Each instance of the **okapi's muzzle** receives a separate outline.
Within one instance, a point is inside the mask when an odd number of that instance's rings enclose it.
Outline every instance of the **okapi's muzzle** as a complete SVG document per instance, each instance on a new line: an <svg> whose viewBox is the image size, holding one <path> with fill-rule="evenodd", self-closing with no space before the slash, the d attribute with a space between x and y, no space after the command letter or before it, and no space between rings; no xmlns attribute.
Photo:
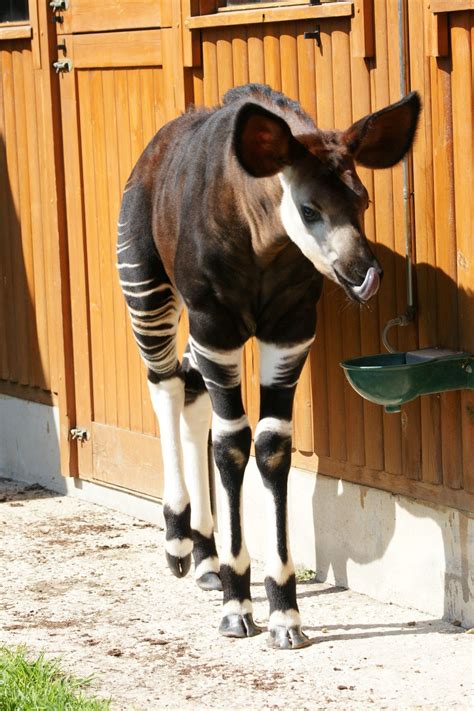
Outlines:
<svg viewBox="0 0 474 711"><path fill-rule="evenodd" d="M350 298L361 303L366 303L377 293L380 286L383 275L383 270L373 255L371 259L363 262L352 262L349 269L343 269L340 263L334 264L333 268L338 281L343 287Z"/></svg>

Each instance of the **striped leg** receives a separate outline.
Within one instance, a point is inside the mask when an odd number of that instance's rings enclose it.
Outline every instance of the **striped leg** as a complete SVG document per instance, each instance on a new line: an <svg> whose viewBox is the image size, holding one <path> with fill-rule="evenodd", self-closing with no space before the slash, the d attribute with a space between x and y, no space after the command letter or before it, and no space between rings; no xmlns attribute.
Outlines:
<svg viewBox="0 0 474 711"><path fill-rule="evenodd" d="M213 420L212 431L215 461L220 474L222 489L221 561L220 572L224 595L223 614L219 630L223 636L242 637L254 636L262 631L253 623L250 590L250 560L243 536L241 504L241 492L244 474L250 451L251 433L247 417L244 412L241 395L240 378L242 347L227 351L218 350L202 344L191 338L191 351L198 364L211 398L213 410Z"/></svg>
<svg viewBox="0 0 474 711"><path fill-rule="evenodd" d="M211 402L204 383L188 346L183 357L182 368L185 379L185 404L181 419L181 439L183 455L185 479L191 502L191 530L196 583L204 590L222 590L219 574L219 564L214 537L214 526L210 503L208 439L211 422Z"/></svg>
<svg viewBox="0 0 474 711"><path fill-rule="evenodd" d="M283 346L260 341L260 378L261 390L260 419L255 432L255 448L257 464L264 482L267 519L267 540L268 544L265 585L270 607L269 630L269 644L276 648L298 648L307 646L308 640L302 632L296 596L296 584L294 567L290 552L287 519L287 488L291 457L292 413L294 394L299 376L313 339L308 340L289 346Z"/></svg>
<svg viewBox="0 0 474 711"><path fill-rule="evenodd" d="M117 252L120 282L127 304L133 332L142 358L148 370L148 382L152 402L160 427L164 472L164 514L166 526L165 549L169 566L175 575L181 577L187 573L190 567L192 544L190 502L185 482L180 437L180 420L185 400L185 385L177 357L176 336L180 311L182 306L178 293L170 281L153 243L149 226L149 206L140 186L135 186L131 180L124 193L119 224Z"/></svg>

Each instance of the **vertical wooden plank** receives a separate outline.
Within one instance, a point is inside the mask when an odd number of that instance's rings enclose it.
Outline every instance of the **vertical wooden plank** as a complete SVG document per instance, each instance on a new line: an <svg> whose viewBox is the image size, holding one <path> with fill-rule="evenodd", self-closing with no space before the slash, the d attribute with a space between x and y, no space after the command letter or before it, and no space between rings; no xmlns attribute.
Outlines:
<svg viewBox="0 0 474 711"><path fill-rule="evenodd" d="M76 81L76 71L63 76L60 82L64 161L64 173L66 189L66 198L71 309L74 363L76 422L81 426L90 428L92 419L91 386L90 352L87 292L85 225L83 215L83 191L81 149L79 143L79 118ZM90 443L86 443L78 448L78 466L82 477L91 477L93 472L92 463L92 447ZM72 38L68 39L68 55L74 63L74 44Z"/></svg>
<svg viewBox="0 0 474 711"><path fill-rule="evenodd" d="M280 38L281 83L282 90L286 95L295 100L299 100L299 70L297 48L297 34L296 23L285 22L279 24Z"/></svg>
<svg viewBox="0 0 474 711"><path fill-rule="evenodd" d="M215 32L209 30L203 33L203 45L202 49L203 53L204 85L204 104L210 107L215 105L219 102L218 85L218 78L217 61Z"/></svg>
<svg viewBox="0 0 474 711"><path fill-rule="evenodd" d="M296 40L297 44L297 56L296 60L298 65L298 90L299 100L303 108L316 122L317 120L316 111L315 74L315 47L318 48L314 40L304 38L304 33L311 30L312 26L311 22L297 23L297 36Z"/></svg>
<svg viewBox="0 0 474 711"><path fill-rule="evenodd" d="M265 66L265 83L269 84L275 91L281 91L282 86L281 81L281 68L280 47L278 27L274 24L269 24L268 26L264 26L263 35L264 60Z"/></svg>
<svg viewBox="0 0 474 711"><path fill-rule="evenodd" d="M140 107L136 105L139 101L138 90L136 79L137 69L125 69L115 71L116 91L118 91L117 104L123 107L126 96L126 108L124 112L123 121L129 132L128 140L124 157L124 164L123 185L124 185L143 147L141 127ZM139 355L133 334L129 322L127 328L128 383L129 387L130 427L133 431L141 432L143 428L143 409L142 380L143 364ZM123 130L119 128L119 136Z"/></svg>
<svg viewBox="0 0 474 711"><path fill-rule="evenodd" d="M265 83L265 64L263 42L263 26L252 25L248 27L248 38L247 42L248 50L249 80L250 82L261 83Z"/></svg>
<svg viewBox="0 0 474 711"><path fill-rule="evenodd" d="M383 433L382 412L381 408L363 399L364 449L366 465L375 470L383 470L384 457L383 452ZM351 50L351 78L353 119L357 120L371 112L370 77L369 68L366 61L358 57ZM378 298L372 300L368 308L360 310L360 348L362 354L376 353L380 349L378 309L379 305ZM374 189L374 180L373 171L359 167L358 172L363 183L367 188L371 201L369 208L365 214L364 225L366 235L376 253L375 236L375 218L373 201Z"/></svg>
<svg viewBox="0 0 474 711"><path fill-rule="evenodd" d="M354 13L351 24L352 50L352 56L356 58L373 57L375 52L374 33L374 0L354 0Z"/></svg>
<svg viewBox="0 0 474 711"><path fill-rule="evenodd" d="M32 383L46 390L51 389L51 367L48 334L48 319L45 282L46 284L45 269L44 245L48 237L43 228L43 208L41 188L42 183L38 149L40 140L38 128L43 120L42 115L37 113L37 100L35 86L35 77L31 53L25 53L24 58L25 64L25 111L35 111L34 120L26 120L28 148L28 168L30 180L30 204L32 231L32 252L34 276L35 301L34 316L35 329L33 334L35 338L34 347L30 348L30 371L32 375ZM32 357L37 363L31 362Z"/></svg>
<svg viewBox="0 0 474 711"><path fill-rule="evenodd" d="M295 431L299 438L296 442L303 451L313 451L320 455L329 455L329 436L327 410L328 406L326 371L326 353L324 343L324 310L318 306L316 341L308 358L308 362L304 369L296 395L295 410ZM282 41L282 55L286 53L295 53L293 60L297 66L297 90L291 87L295 77L294 70L289 77L282 71L282 81L299 101L304 109L317 121L317 110L315 76L315 52L320 52L314 40L304 38L304 32L313 29L313 22L295 24L294 32L296 36L296 49L291 39Z"/></svg>
<svg viewBox="0 0 474 711"><path fill-rule="evenodd" d="M109 367L113 367L116 372L115 384L116 392L117 425L122 428L128 428L130 420L128 390L127 348L124 300L119 285L118 274L112 270L116 263L115 254L116 224L118 219L120 198L123 187L120 182L119 162L117 146L119 139L117 131L117 110L112 110L107 125L107 130L104 135L107 183L108 187L108 198L107 202L108 212L107 257L110 261L109 288L112 293L113 303L112 312L109 316L113 330L115 360L113 364L109 361ZM114 70L103 71L102 78L103 107L116 107L116 101L114 79ZM148 112L152 116L152 108L148 105ZM103 234L102 239L106 240Z"/></svg>
<svg viewBox="0 0 474 711"><path fill-rule="evenodd" d="M374 172L374 199L377 242L380 246L378 251L384 268L384 283L378 297L379 304L380 330L382 330L386 322L397 315L396 280L394 249L392 178L390 170ZM390 103L388 48L389 36L391 40L394 27L389 26L385 2L375 3L376 51L376 65L373 69L371 91L373 103L373 110L381 108ZM400 417L392 414L388 415L384 411L383 416L384 444L384 470L393 474L402 474ZM393 329L390 334L392 345L398 348L398 336L397 329Z"/></svg>
<svg viewBox="0 0 474 711"><path fill-rule="evenodd" d="M82 171L83 179L85 226L85 243L87 247L87 261L88 305L91 343L90 347L93 407L94 418L101 422L106 422L106 416L104 370L104 352L102 322L103 309L100 273L99 228L97 221L97 194L95 189L94 144L92 114L92 96L90 71L78 72L77 77L78 99L80 116Z"/></svg>
<svg viewBox="0 0 474 711"><path fill-rule="evenodd" d="M78 475L78 446L69 439L69 431L76 417L73 344L72 340L70 279L68 259L64 177L64 161L62 143L56 139L61 135L60 83L50 71L50 61L56 48L57 37L50 21L50 8L39 2L38 7L38 32L42 34L39 44L42 70L35 73L35 85L37 89L37 115L42 117L39 126L41 137L39 144L39 156L41 171L41 185L42 205L46 206L43 212L43 233L48 236L44 244L46 291L48 318L48 337L50 346L51 382L58 393L60 440L60 460L61 472L65 475ZM87 364L81 374L84 379L88 376Z"/></svg>
<svg viewBox="0 0 474 711"><path fill-rule="evenodd" d="M16 173L17 177L18 203L17 214L19 223L18 228L18 239L14 245L15 293L15 313L17 320L19 337L16 344L16 357L18 364L18 383L29 385L29 352L30 344L34 339L30 326L34 313L31 301L34 296L33 268L31 250L31 232L30 191L28 171L28 160L22 159L22 153L26 151L26 118L23 110L25 105L22 52L17 47L12 51L13 107L15 126Z"/></svg>
<svg viewBox="0 0 474 711"><path fill-rule="evenodd" d="M0 338L0 379L7 380L9 376L8 351L7 345L8 339L8 308L9 292L7 276L7 264L9 260L9 243L10 239L9 228L9 214L11 198L6 159L6 142L4 112L4 101L3 80L0 80L0 216L2 223L2 239L0 239L0 334L5 334L5 337ZM0 77L3 77L3 60L4 52L0 50Z"/></svg>
<svg viewBox="0 0 474 711"><path fill-rule="evenodd" d="M434 274L436 259L434 224L432 117L432 101L430 81L431 70L437 72L436 63L432 61L432 69L427 58L424 29L425 19L425 10L423 0L416 0L408 4L409 39L411 86L416 87L421 95L423 107L416 139L413 150L414 214L416 253L416 296L418 312L417 322L419 346L424 347L432 346L437 340L436 311L437 295ZM442 480L440 401L439 396L425 396L420 398L421 418L421 448L422 452L421 477L426 483L439 484Z"/></svg>
<svg viewBox="0 0 474 711"><path fill-rule="evenodd" d="M232 41L232 56L234 85L239 86L248 83L249 79L249 66L247 46L247 28L239 26L234 28L233 27L231 43Z"/></svg>
<svg viewBox="0 0 474 711"><path fill-rule="evenodd" d="M343 415L345 408L343 383L340 377L341 343L340 320L341 294L338 287L327 280L324 287L324 292L319 312L324 311L324 333L320 329L318 338L324 341L325 351L325 369L324 374L327 380L328 426L330 456L337 460L346 460L346 442L345 421ZM318 124L321 128L328 129L335 127L334 102L333 64L333 51L331 39L331 34L334 28L334 22L328 20L321 24L321 48L315 50L316 90L316 100ZM316 362L316 368L321 367Z"/></svg>
<svg viewBox="0 0 474 711"><path fill-rule="evenodd" d="M433 72L432 92L434 117L433 124L434 180L436 252L436 287L438 296L437 309L437 345L454 348L458 347L457 275L454 203L453 148L452 123L451 70L451 59L440 58L436 61L437 71ZM447 392L440 395L441 413L441 440L443 483L453 488L459 488L462 476L462 447L459 392Z"/></svg>
<svg viewBox="0 0 474 711"><path fill-rule="evenodd" d="M224 95L228 90L234 86L233 67L232 44L232 30L226 29L220 29L216 42L217 73L219 102L221 102Z"/></svg>
<svg viewBox="0 0 474 711"><path fill-rule="evenodd" d="M349 30L349 23L343 20L337 22L332 33L334 100L335 124L341 128L347 128L353 123L352 102L348 99L352 94L351 61ZM361 465L365 464L364 436L364 412L362 398L353 390L345 379L339 367L338 377L344 390L344 398L345 408L341 415L344 419L346 428L347 458L351 463ZM361 354L360 335L360 306L346 302L344 306L340 305L341 356L338 360L355 357Z"/></svg>
<svg viewBox="0 0 474 711"><path fill-rule="evenodd" d="M402 92L406 93L409 87L407 70L409 66L408 48L407 43L408 17L406 11L406 4L402 3L402 18L399 17L399 3L395 0L389 0L387 4L387 27L392 29L392 37L388 43L389 79L390 101L395 102L401 98ZM393 218L394 246L396 255L395 262L396 314L404 314L407 306L406 234L406 229L411 230L411 222L406 223L405 214L403 164L399 163L392 170ZM420 447L421 429L419 400L417 399L403 406L400 419L401 425L401 464L403 475L415 480L421 479L421 451ZM415 322L398 329L398 346L401 351L412 350L418 346ZM405 88L400 79L400 41L402 42L406 65L405 74ZM411 158L407 155L407 192L411 193ZM399 39L398 23L403 23L403 37ZM414 241L412 236L412 247Z"/></svg>
<svg viewBox="0 0 474 711"><path fill-rule="evenodd" d="M455 210L456 232L457 290L460 348L474 353L474 249L473 245L474 225L473 191L474 185L474 132L472 119L474 107L473 86L472 82L474 54L472 50L471 32L474 36L474 12L452 13L450 24L451 30L452 74L452 105L453 127ZM474 392L465 390L460 395L461 413L460 420L464 477L464 487L467 491L474 492ZM461 472L458 472L454 483L451 477L449 484L459 485L461 481Z"/></svg>

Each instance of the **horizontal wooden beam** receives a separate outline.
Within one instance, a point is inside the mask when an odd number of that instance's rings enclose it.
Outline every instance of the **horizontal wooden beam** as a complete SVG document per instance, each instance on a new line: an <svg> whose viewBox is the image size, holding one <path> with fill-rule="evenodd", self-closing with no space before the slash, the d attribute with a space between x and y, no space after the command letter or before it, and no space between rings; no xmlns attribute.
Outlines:
<svg viewBox="0 0 474 711"><path fill-rule="evenodd" d="M17 25L0 25L0 40L30 39L32 36L32 29L31 25L27 24Z"/></svg>
<svg viewBox="0 0 474 711"><path fill-rule="evenodd" d="M188 29L197 29L217 27L225 27L249 24L264 24L276 22L318 19L340 17L351 17L353 13L353 2L326 3L318 6L309 6L277 7L265 9L239 10L228 12L219 12L208 15L186 18L185 25Z"/></svg>
<svg viewBox="0 0 474 711"><path fill-rule="evenodd" d="M138 30L127 32L101 33L94 33L83 35L74 35L66 39L66 47L70 41L74 48L74 68L109 68L143 66L162 66L162 56L161 30Z"/></svg>
<svg viewBox="0 0 474 711"><path fill-rule="evenodd" d="M474 0L430 0L428 4L428 8L431 12L435 13L452 12L459 11L474 10Z"/></svg>
<svg viewBox="0 0 474 711"><path fill-rule="evenodd" d="M462 489L453 489L446 485L438 485L425 482L412 480L406 477L372 469L368 467L355 465L345 461L339 461L335 459L310 453L304 453L293 450L292 459L292 466L339 479L405 496L442 506L448 506L470 514L474 513L474 494Z"/></svg>

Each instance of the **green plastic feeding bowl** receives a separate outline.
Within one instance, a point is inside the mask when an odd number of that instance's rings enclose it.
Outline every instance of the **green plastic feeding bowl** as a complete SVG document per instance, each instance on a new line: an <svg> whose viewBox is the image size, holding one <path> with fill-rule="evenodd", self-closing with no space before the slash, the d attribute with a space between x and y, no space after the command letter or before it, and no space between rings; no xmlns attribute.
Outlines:
<svg viewBox="0 0 474 711"><path fill-rule="evenodd" d="M361 396L374 403L383 405L387 412L399 412L401 405L423 394L430 394L459 389L474 389L474 354L431 348L414 351L380 354L343 361L341 365L350 384Z"/></svg>

